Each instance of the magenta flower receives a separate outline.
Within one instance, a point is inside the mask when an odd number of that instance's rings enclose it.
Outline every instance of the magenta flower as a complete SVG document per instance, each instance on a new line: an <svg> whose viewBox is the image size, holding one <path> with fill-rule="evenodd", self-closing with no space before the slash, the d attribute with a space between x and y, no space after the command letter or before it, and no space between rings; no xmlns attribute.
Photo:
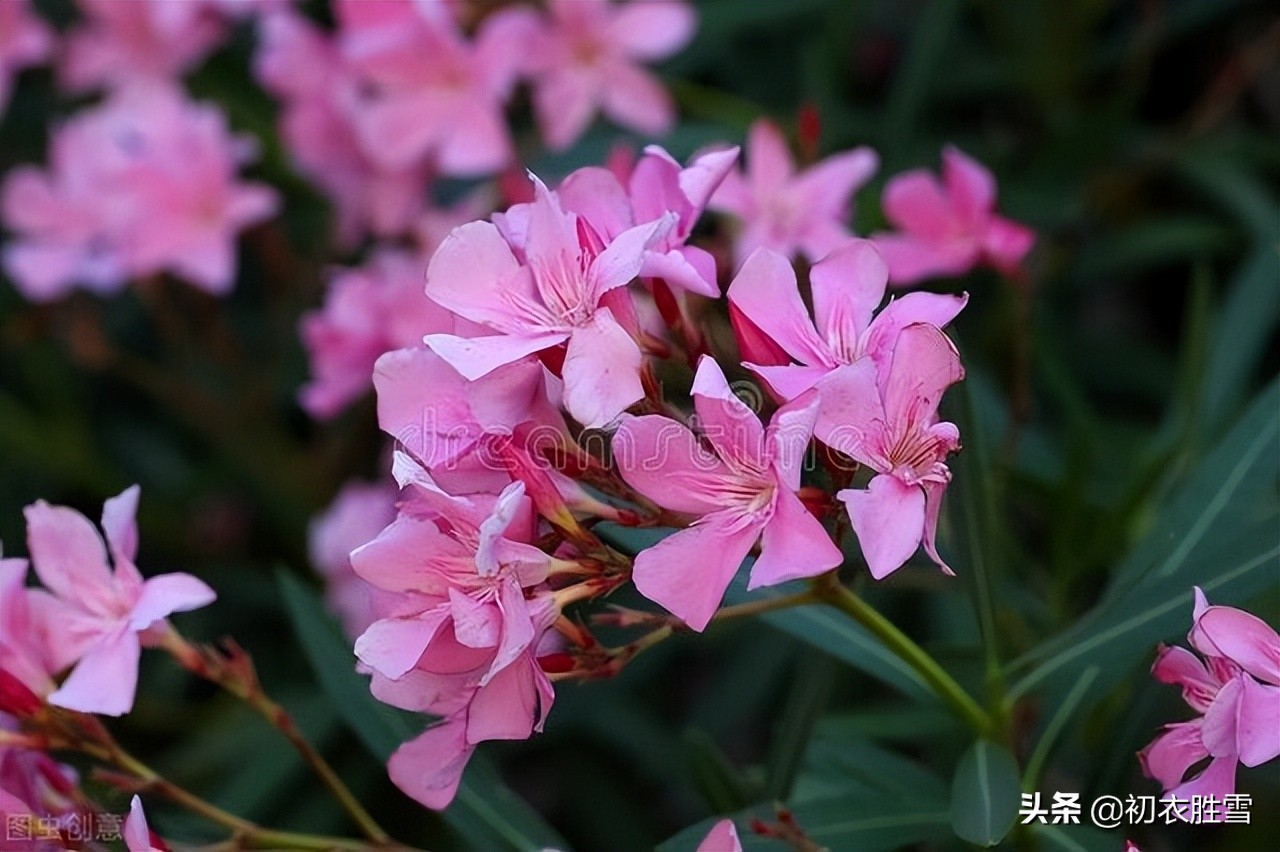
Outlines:
<svg viewBox="0 0 1280 852"><path fill-rule="evenodd" d="M753 412L734 395L715 360L705 356L700 360L692 390L699 436L671 418L653 415L625 419L613 439L613 454L623 478L639 492L669 510L699 516L693 525L672 535L636 556L633 576L637 589L699 631L706 627L737 570L758 540L762 549L751 570L749 589L827 572L842 562L841 552L798 497L801 469L817 413L817 394L805 394L777 411L766 430ZM715 452L704 450L699 435Z"/></svg>
<svg viewBox="0 0 1280 852"><path fill-rule="evenodd" d="M751 126L746 151L746 173L731 172L711 197L709 208L732 214L740 220L741 228L735 240L735 254L739 263L762 246L791 257L798 252L814 262L849 238L850 196L871 177L878 166L878 155L864 146L831 157L799 173L781 132L771 121L761 119Z"/></svg>
<svg viewBox="0 0 1280 852"><path fill-rule="evenodd" d="M872 577L881 579L901 567L922 544L927 555L947 574L953 573L937 553L935 539L942 497L951 477L945 458L961 446L956 425L938 420L937 409L944 391L965 375L959 357L949 339L933 324L917 323L905 327L898 335L885 369L878 370L872 359L862 359L843 371L823 389L825 401L832 418L841 423L832 444L877 473L864 488L842 490L836 495L845 505Z"/></svg>
<svg viewBox="0 0 1280 852"><path fill-rule="evenodd" d="M1015 274L1034 243L1035 235L1030 228L995 214L996 184L991 172L953 146L944 148L942 182L924 169L897 175L885 187L882 200L886 216L898 232L876 234L872 237L888 265L892 283L902 287L930 277L958 276L985 262L1005 274Z"/></svg>
<svg viewBox="0 0 1280 852"><path fill-rule="evenodd" d="M585 131L599 109L619 125L653 136L669 131L675 119L674 105L660 82L638 64L663 59L679 51L692 38L698 19L688 4L673 0L615 3L605 0L551 0L545 25L534 42L534 56L530 67L534 77L534 107L543 136L553 150L569 148Z"/></svg>
<svg viewBox="0 0 1280 852"><path fill-rule="evenodd" d="M468 379L476 379L528 355L566 344L563 371L565 404L570 414L586 427L604 426L644 395L639 374L643 356L634 339L620 323L634 315L624 286L640 272L645 254L671 227L673 216L628 229L607 244L581 218L563 210L557 198L539 180L536 199L529 207L527 240L521 262L496 226L487 222L473 222L457 228L434 255L427 273L427 295L461 316L499 332L495 335L464 338L447 334L427 335L427 345Z"/></svg>
<svg viewBox="0 0 1280 852"><path fill-rule="evenodd" d="M355 109L356 126L366 153L387 170L403 169L430 158L443 174L467 176L495 172L511 162L513 154L503 110L528 51L527 45L535 25L531 11L513 8L487 15L473 38L468 39L453 18L428 4L402 0L380 3L345 0L337 5L341 52L366 87Z"/></svg>
<svg viewBox="0 0 1280 852"><path fill-rule="evenodd" d="M69 508L37 502L25 510L32 563L47 592L33 592L33 602L46 609L45 617L61 626L51 635L57 668L76 664L58 690L49 695L49 703L84 712L118 715L128 712L133 705L141 646L165 630L165 619L172 613L200 608L215 600L214 592L197 578L185 573L164 574L144 581L134 564L139 539L134 520L140 491L136 484L103 504L102 525L107 545L85 516ZM109 546L114 573L108 560Z"/></svg>
<svg viewBox="0 0 1280 852"><path fill-rule="evenodd" d="M1166 725L1164 732L1138 754L1145 774L1159 781L1169 796L1187 799L1196 795L1221 797L1235 791L1236 762L1253 768L1280 755L1280 635L1251 613L1230 607L1209 605L1201 589L1195 588L1194 623L1187 639L1203 660L1182 647L1161 647L1152 672L1159 682L1181 685L1185 701L1202 716L1192 721ZM1188 769L1207 757L1211 760L1201 772L1185 780Z"/></svg>
<svg viewBox="0 0 1280 852"><path fill-rule="evenodd" d="M717 822L709 833L700 843L695 852L742 852L742 846L734 823L728 819L724 819Z"/></svg>
<svg viewBox="0 0 1280 852"><path fill-rule="evenodd" d="M844 411L829 403L830 387L843 381L842 374L863 358L869 358L879 372L887 371L900 330L917 322L944 327L965 307L968 297L915 292L894 300L876 314L886 292L887 270L877 251L867 240L852 240L815 263L810 274L815 317L812 321L802 300L793 267L785 257L765 248L755 251L742 266L728 290L729 306L747 364L781 400L790 400L815 387L821 399L814 436L830 446L852 455L859 436L849 430ZM770 363L750 363L757 357Z"/></svg>
<svg viewBox="0 0 1280 852"><path fill-rule="evenodd" d="M21 69L47 61L53 45L54 33L32 9L29 0L9 0L0 4L0 116L8 105L13 78Z"/></svg>

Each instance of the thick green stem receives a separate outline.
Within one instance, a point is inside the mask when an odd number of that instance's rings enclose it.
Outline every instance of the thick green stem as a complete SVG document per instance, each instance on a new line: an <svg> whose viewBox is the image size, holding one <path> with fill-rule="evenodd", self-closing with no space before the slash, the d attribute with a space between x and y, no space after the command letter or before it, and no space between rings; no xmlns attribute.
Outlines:
<svg viewBox="0 0 1280 852"><path fill-rule="evenodd" d="M928 685L952 710L981 736L991 736L997 733L993 719L930 655L903 633L886 618L842 584L833 572L818 579L814 585L815 592L822 601L844 613L867 629L887 648L914 669Z"/></svg>

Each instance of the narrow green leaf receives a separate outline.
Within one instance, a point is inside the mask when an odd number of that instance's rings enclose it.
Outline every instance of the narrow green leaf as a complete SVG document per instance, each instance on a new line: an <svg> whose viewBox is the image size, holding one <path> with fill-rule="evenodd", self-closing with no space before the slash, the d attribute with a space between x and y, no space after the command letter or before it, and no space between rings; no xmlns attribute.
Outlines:
<svg viewBox="0 0 1280 852"><path fill-rule="evenodd" d="M808 655L800 661L784 708L776 726L766 769L765 793L779 801L787 798L803 760L804 754L814 727L827 702L836 673L834 660L826 655Z"/></svg>
<svg viewBox="0 0 1280 852"><path fill-rule="evenodd" d="M886 113L884 138L886 151L900 150L909 140L917 118L927 104L931 86L942 63L943 55L948 39L955 30L961 4L956 0L936 0L922 9L919 19L912 28L912 40L889 94Z"/></svg>
<svg viewBox="0 0 1280 852"><path fill-rule="evenodd" d="M315 592L285 570L277 572L279 589L299 643L323 689L346 723L371 753L384 764L399 744L417 735L423 726L414 722L410 716L373 699L363 678L356 673L353 651L332 617L327 613ZM565 847L564 841L530 806L504 785L495 769L478 756L473 756L453 804L443 814L443 818L475 850L538 850L551 846Z"/></svg>
<svg viewBox="0 0 1280 852"><path fill-rule="evenodd" d="M960 761L953 780L951 803L951 824L958 836L972 843L987 847L994 846L1002 840L1011 828L1016 818L1020 802L1020 784L1018 768L1011 754L1004 748L981 739L973 745Z"/></svg>
<svg viewBox="0 0 1280 852"><path fill-rule="evenodd" d="M683 736L685 762L693 783L711 810L718 813L728 813L740 810L760 798L759 783L752 784L736 769L713 739L704 732L697 729L688 729Z"/></svg>

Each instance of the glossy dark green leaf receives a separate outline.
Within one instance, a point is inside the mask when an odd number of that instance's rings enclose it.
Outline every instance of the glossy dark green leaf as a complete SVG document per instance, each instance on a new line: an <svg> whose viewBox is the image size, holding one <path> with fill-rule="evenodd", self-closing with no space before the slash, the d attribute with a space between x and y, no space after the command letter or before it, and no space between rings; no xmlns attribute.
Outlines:
<svg viewBox="0 0 1280 852"><path fill-rule="evenodd" d="M1020 805L1020 779L1017 764L1007 749L980 739L965 754L958 765L953 779L950 814L952 827L959 837L977 845L987 847L994 846L1003 839L1012 827Z"/></svg>

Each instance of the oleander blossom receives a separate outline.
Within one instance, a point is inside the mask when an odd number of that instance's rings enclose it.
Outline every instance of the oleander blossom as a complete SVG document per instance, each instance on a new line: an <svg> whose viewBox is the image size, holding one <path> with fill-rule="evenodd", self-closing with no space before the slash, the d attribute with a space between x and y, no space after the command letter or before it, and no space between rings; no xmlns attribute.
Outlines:
<svg viewBox="0 0 1280 852"><path fill-rule="evenodd" d="M1035 236L1030 228L996 214L996 182L990 171L954 146L943 149L942 181L926 170L916 170L897 175L886 184L882 198L885 215L897 231L876 234L872 237L888 265L891 283L896 286L911 285L928 278L959 276L984 263L1009 276L1019 275L1023 260L1034 244Z"/></svg>
<svg viewBox="0 0 1280 852"><path fill-rule="evenodd" d="M30 602L45 624L59 626L49 632L49 653L55 672L71 666L71 672L48 698L49 703L84 712L119 716L131 710L134 701L141 647L162 640L169 615L202 607L214 601L214 592L204 583L187 573L172 573L144 579L134 564L139 541L134 520L140 492L136 484L104 504L101 523L106 543L88 519L75 510L39 501L25 509L32 566L45 589L30 592Z"/></svg>
<svg viewBox="0 0 1280 852"><path fill-rule="evenodd" d="M223 115L215 106L190 102L178 89L166 84L146 84L119 90L98 106L80 112L54 133L47 170L21 166L7 176L0 201L4 222L18 237L4 249L4 266L21 292L34 302L59 298L77 286L105 295L122 289L130 279L169 272L213 294L224 294L234 285L237 233L273 215L279 202L276 192L263 185L238 181L237 169L256 154L252 139L231 134Z"/></svg>
<svg viewBox="0 0 1280 852"><path fill-rule="evenodd" d="M1201 716L1191 721L1169 724L1160 735L1138 754L1145 774L1161 783L1168 797L1186 799L1196 796L1222 797L1235 791L1236 764L1254 768L1280 755L1280 635L1255 615L1232 607L1210 605L1199 587L1194 589L1193 625L1188 635L1189 644L1200 656L1182 647L1161 646L1151 672L1158 681L1181 686L1184 701ZM1208 757L1208 764L1188 777L1188 772Z"/></svg>
<svg viewBox="0 0 1280 852"><path fill-rule="evenodd" d="M711 197L708 208L733 215L739 225L734 244L735 256L739 264L759 248L768 248L789 257L799 254L814 262L850 238L851 196L872 177L879 164L878 154L864 146L834 155L799 172L781 131L772 122L762 119L751 125L747 142L745 172L731 171Z"/></svg>
<svg viewBox="0 0 1280 852"><path fill-rule="evenodd" d="M325 580L327 606L338 616L347 635L353 639L361 634L398 598L375 587L354 573L350 561L350 553L371 540L395 518L398 493L392 483L372 483L352 481L343 486L328 507L313 519L308 530L308 549L311 565Z"/></svg>
<svg viewBox="0 0 1280 852"><path fill-rule="evenodd" d="M695 523L636 555L633 578L638 590L700 632L706 627L743 560L759 541L760 553L752 566L748 589L816 575L840 565L843 555L798 497L802 467L817 413L817 393L806 393L779 409L766 429L755 414L733 394L718 364L706 355L700 360L692 389L698 434L668 417L649 415L625 419L613 438L613 454L623 478L639 492L668 510L698 516Z"/></svg>
<svg viewBox="0 0 1280 852"><path fill-rule="evenodd" d="M732 820L726 819L717 822L706 836L700 843L695 852L742 852L743 848L735 826Z"/></svg>

